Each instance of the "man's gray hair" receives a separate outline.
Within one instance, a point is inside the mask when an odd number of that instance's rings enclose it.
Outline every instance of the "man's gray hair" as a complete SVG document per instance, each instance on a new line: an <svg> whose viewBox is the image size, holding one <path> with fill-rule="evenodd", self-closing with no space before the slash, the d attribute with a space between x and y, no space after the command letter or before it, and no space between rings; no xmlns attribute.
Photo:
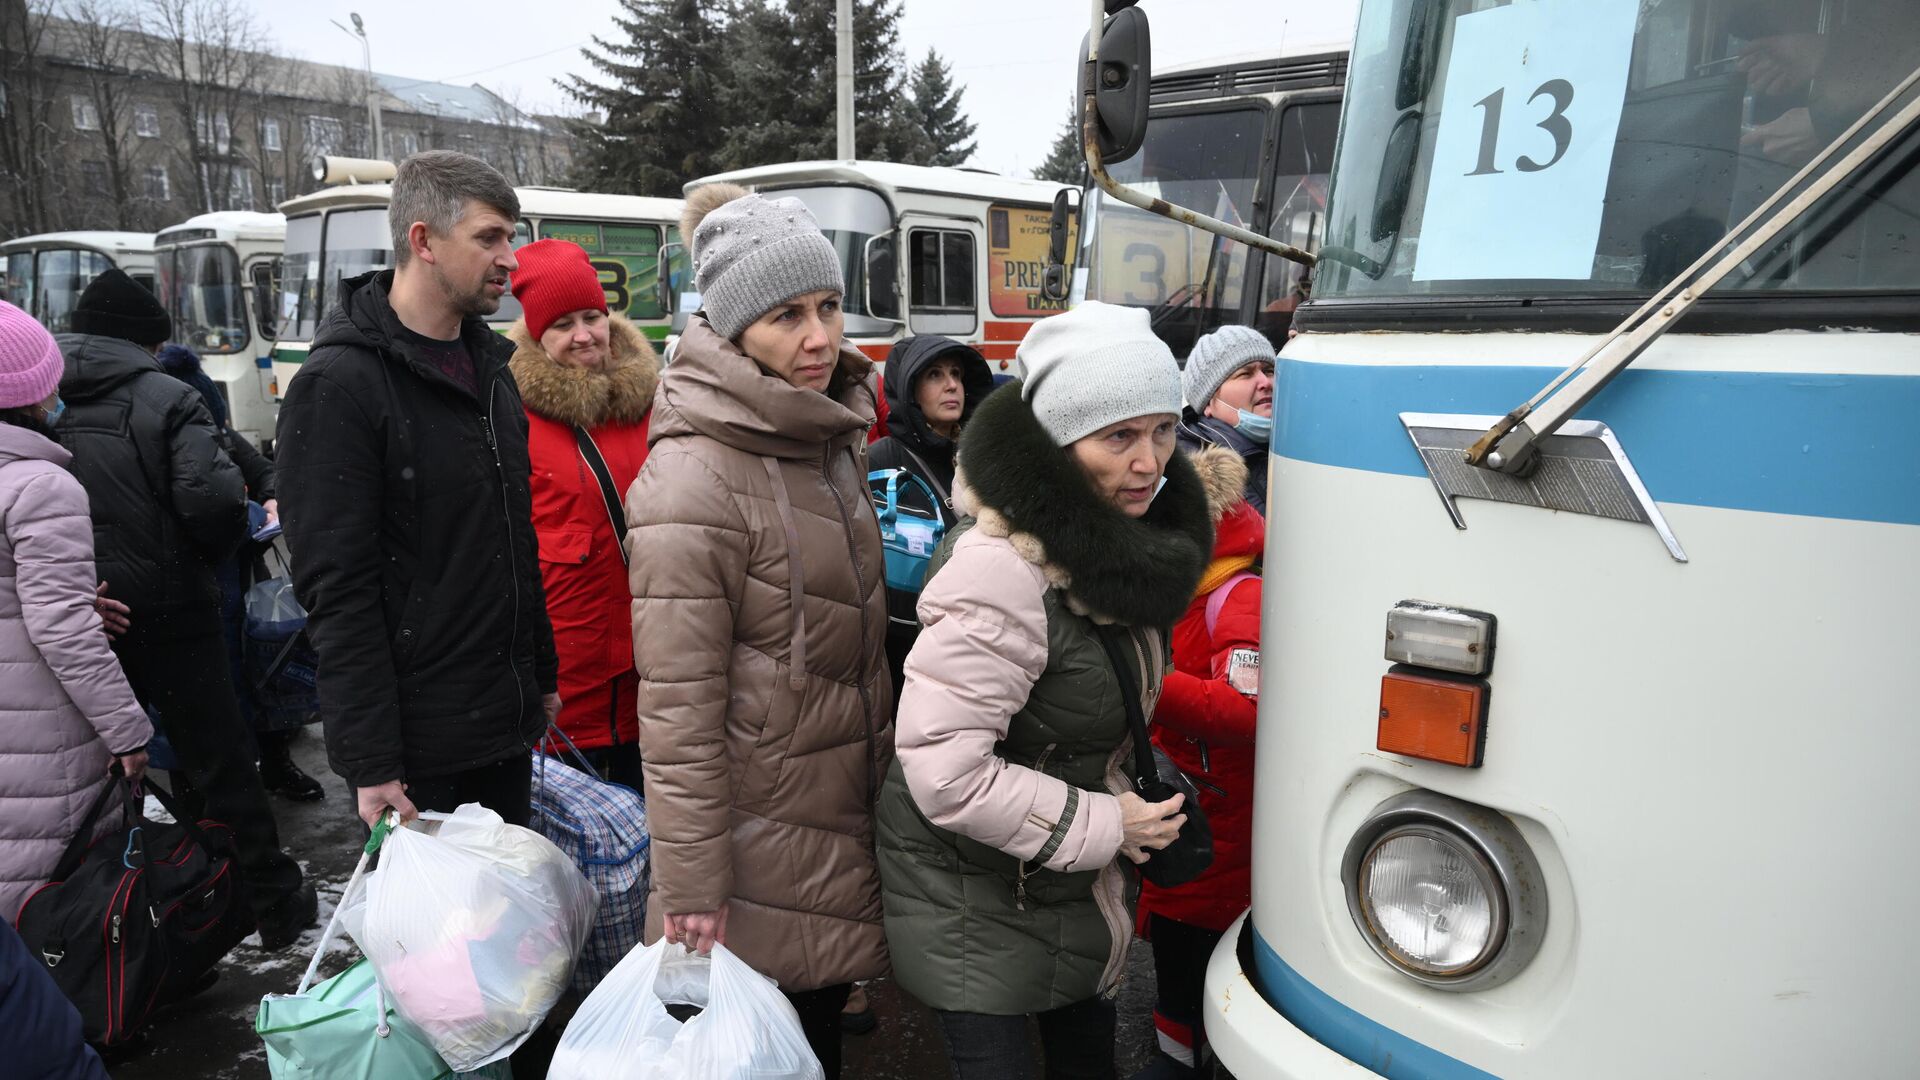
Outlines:
<svg viewBox="0 0 1920 1080"><path fill-rule="evenodd" d="M519 219L519 201L512 187L501 173L480 159L454 151L434 150L413 154L399 165L391 190L389 217L394 266L405 266L411 258L410 229L413 222L423 222L435 236L447 236L463 216L469 201L477 201L513 221Z"/></svg>

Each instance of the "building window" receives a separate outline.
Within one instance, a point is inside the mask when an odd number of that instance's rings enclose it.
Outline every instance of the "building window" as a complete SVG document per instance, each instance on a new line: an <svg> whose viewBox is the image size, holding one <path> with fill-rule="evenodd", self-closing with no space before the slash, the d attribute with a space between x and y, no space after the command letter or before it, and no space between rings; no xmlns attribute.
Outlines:
<svg viewBox="0 0 1920 1080"><path fill-rule="evenodd" d="M402 160L420 152L420 136L414 132L397 132L399 153Z"/></svg>
<svg viewBox="0 0 1920 1080"><path fill-rule="evenodd" d="M277 119L267 119L262 122L261 135L261 145L264 150L271 151L281 151L283 148L280 124Z"/></svg>
<svg viewBox="0 0 1920 1080"><path fill-rule="evenodd" d="M208 111L203 108L196 115L196 130L200 144L204 147L211 146L215 153L224 154L230 152L231 140L231 127L227 113L223 110L212 112L210 121Z"/></svg>
<svg viewBox="0 0 1920 1080"><path fill-rule="evenodd" d="M83 161L81 167L83 189L86 195L93 197L105 197L108 193L108 174L105 161Z"/></svg>
<svg viewBox="0 0 1920 1080"><path fill-rule="evenodd" d="M75 130L82 131L95 131L99 129L100 123L97 108L92 99L83 95L72 95L71 100L72 123Z"/></svg>
<svg viewBox="0 0 1920 1080"><path fill-rule="evenodd" d="M227 200L230 209L245 210L254 210L254 195L253 174L247 169L235 168L229 174Z"/></svg>
<svg viewBox="0 0 1920 1080"><path fill-rule="evenodd" d="M313 153L317 155L335 154L344 145L344 126L342 121L335 117L311 115L306 118L307 141Z"/></svg>
<svg viewBox="0 0 1920 1080"><path fill-rule="evenodd" d="M169 202L171 197L168 173L164 166L151 166L146 168L144 178L144 194L146 198L159 202Z"/></svg>
<svg viewBox="0 0 1920 1080"><path fill-rule="evenodd" d="M274 178L266 180L266 186L268 201L273 207L277 207L279 203L286 201L287 197L286 183L284 179Z"/></svg>
<svg viewBox="0 0 1920 1080"><path fill-rule="evenodd" d="M137 136L144 138L156 138L161 134L159 113L157 107L151 104L137 103L134 107L134 129Z"/></svg>

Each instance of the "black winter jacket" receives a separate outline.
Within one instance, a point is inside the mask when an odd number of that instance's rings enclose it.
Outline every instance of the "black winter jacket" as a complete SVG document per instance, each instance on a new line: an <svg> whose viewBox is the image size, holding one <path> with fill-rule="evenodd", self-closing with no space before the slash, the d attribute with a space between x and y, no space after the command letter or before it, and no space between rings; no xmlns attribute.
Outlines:
<svg viewBox="0 0 1920 1080"><path fill-rule="evenodd" d="M320 324L309 357L286 391L278 419L276 464L282 525L290 548L296 595L309 612L308 630L318 654L318 694L332 768L355 787L460 771L504 759L534 744L545 725L540 696L557 688L557 662L543 594L531 513L526 412L507 364L514 347L476 318L462 322L462 335L476 364L477 398L406 344L388 297L393 272L384 270L342 282L339 303Z"/></svg>
<svg viewBox="0 0 1920 1080"><path fill-rule="evenodd" d="M93 522L98 573L109 585L109 595L128 604L136 621L151 629L176 623L204 627L219 614L220 591L212 566L232 556L249 532L242 472L226 454L210 415L196 390L165 373L145 349L116 337L70 334L57 338L66 362L59 393L67 406L54 427L62 445L74 454L73 471L87 490Z"/></svg>
<svg viewBox="0 0 1920 1080"><path fill-rule="evenodd" d="M967 345L939 335L917 335L896 343L888 353L883 384L888 404L888 435L871 444L868 457L868 471L899 468L930 481L937 495L945 496L937 509L948 531L955 527L959 518L950 504L955 472L956 443L931 429L914 393L918 377L936 358L951 357L960 361L963 368L963 424L994 387L992 371L980 353ZM920 630L916 612L918 593L889 589L887 652L897 703L903 683L903 664ZM902 504L926 509L910 495Z"/></svg>

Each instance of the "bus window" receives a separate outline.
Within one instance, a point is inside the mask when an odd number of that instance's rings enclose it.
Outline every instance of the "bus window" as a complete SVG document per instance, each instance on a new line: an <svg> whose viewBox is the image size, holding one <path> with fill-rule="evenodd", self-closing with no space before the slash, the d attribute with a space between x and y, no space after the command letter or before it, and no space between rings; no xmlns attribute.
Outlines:
<svg viewBox="0 0 1920 1080"><path fill-rule="evenodd" d="M322 314L338 301L340 283L368 272L388 268L392 262L391 239L387 208L379 207L332 212L327 216L323 270L325 285L321 298Z"/></svg>
<svg viewBox="0 0 1920 1080"><path fill-rule="evenodd" d="M156 268L160 299L173 321L173 339L203 353L218 354L234 353L246 347L250 339L242 290L239 261L234 250L225 244L212 243L168 249L157 253Z"/></svg>
<svg viewBox="0 0 1920 1080"><path fill-rule="evenodd" d="M35 311L36 318L51 332L61 333L70 331L72 314L81 293L94 277L112 267L111 261L95 252L72 249L56 249L39 252L36 270L39 310Z"/></svg>
<svg viewBox="0 0 1920 1080"><path fill-rule="evenodd" d="M829 186L812 188L783 188L765 193L774 198L794 197L805 205L836 250L842 266L846 290L843 309L846 316L846 332L849 336L890 334L895 327L899 308L892 255L897 244L883 240L869 248L868 240L888 234L894 226L887 202L874 190L848 186ZM866 306L870 270L875 312L869 313ZM874 256L871 267L867 256Z"/></svg>
<svg viewBox="0 0 1920 1080"><path fill-rule="evenodd" d="M1281 116L1271 190L1273 209L1267 236L1311 252L1318 247L1325 218L1328 173L1332 165L1340 108L1337 101L1290 106ZM1310 289L1310 268L1291 260L1269 255L1266 259L1261 305L1254 325L1275 342L1284 342L1293 313Z"/></svg>
<svg viewBox="0 0 1920 1080"><path fill-rule="evenodd" d="M1238 318L1247 251L1239 244L1111 200L1097 200L1096 230L1089 258L1088 299L1150 308L1156 331L1181 356L1200 334ZM1157 114L1150 120L1142 152L1111 169L1116 179L1146 193L1242 226L1251 220L1266 112L1242 106L1222 111Z"/></svg>
<svg viewBox="0 0 1920 1080"><path fill-rule="evenodd" d="M311 341L317 328L321 306L321 242L322 216L316 214L291 218L287 223L281 267L279 294L279 334L295 341Z"/></svg>
<svg viewBox="0 0 1920 1080"><path fill-rule="evenodd" d="M1664 0L1656 5L1583 5L1575 25L1538 23L1533 5L1484 0L1435 0L1445 7L1429 62L1390 65L1372 82L1352 84L1316 294L1357 299L1437 295L1631 298L1659 288L1685 269L1920 63L1920 7L1907 0ZM1719 289L1812 293L1912 290L1920 285L1920 182L1912 174L1910 144L1831 196L1774 249L1750 261ZM1391 5L1372 5L1357 30L1356 49L1401 57L1419 37ZM1526 37L1534 69L1518 59L1487 46ZM1424 82L1408 90L1406 72L1420 73ZM1535 71L1548 63L1570 79Z"/></svg>
<svg viewBox="0 0 1920 1080"><path fill-rule="evenodd" d="M667 315L660 302L659 277L660 230L652 225L583 221L545 220L540 223L541 238L566 240L582 247L599 274L610 310L636 321L655 321Z"/></svg>
<svg viewBox="0 0 1920 1080"><path fill-rule="evenodd" d="M32 313L34 298L33 254L29 251L9 253L6 257L4 286L0 288L4 293L4 299L25 311Z"/></svg>
<svg viewBox="0 0 1920 1080"><path fill-rule="evenodd" d="M946 334L966 334L974 331L977 321L975 310L975 248L973 235L968 231L915 228L908 232L910 315L913 331Z"/></svg>

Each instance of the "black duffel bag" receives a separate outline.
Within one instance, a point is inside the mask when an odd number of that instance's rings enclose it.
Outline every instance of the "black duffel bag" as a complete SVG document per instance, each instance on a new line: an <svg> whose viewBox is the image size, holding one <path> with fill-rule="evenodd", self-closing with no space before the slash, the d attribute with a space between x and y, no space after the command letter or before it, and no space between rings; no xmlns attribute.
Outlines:
<svg viewBox="0 0 1920 1080"><path fill-rule="evenodd" d="M1149 803L1163 802L1178 794L1186 796L1179 810L1186 817L1176 838L1164 848L1148 851L1148 860L1137 868L1145 879L1160 888L1173 888L1195 880L1211 865L1214 857L1212 832L1193 782L1161 751L1152 745L1138 688L1118 637L1126 632L1115 626L1100 627L1098 636L1116 675L1134 742L1135 766L1132 774L1138 797Z"/></svg>
<svg viewBox="0 0 1920 1080"><path fill-rule="evenodd" d="M80 1012L86 1039L101 1046L119 1045L137 1034L154 1008L184 995L255 926L240 877L230 828L218 822L185 820L169 793L148 781L145 786L177 820L160 824L145 818L140 785L116 779L101 793L55 869L51 882L32 892L21 907L15 926L30 950ZM117 802L124 807L123 825L89 842L100 819Z"/></svg>

